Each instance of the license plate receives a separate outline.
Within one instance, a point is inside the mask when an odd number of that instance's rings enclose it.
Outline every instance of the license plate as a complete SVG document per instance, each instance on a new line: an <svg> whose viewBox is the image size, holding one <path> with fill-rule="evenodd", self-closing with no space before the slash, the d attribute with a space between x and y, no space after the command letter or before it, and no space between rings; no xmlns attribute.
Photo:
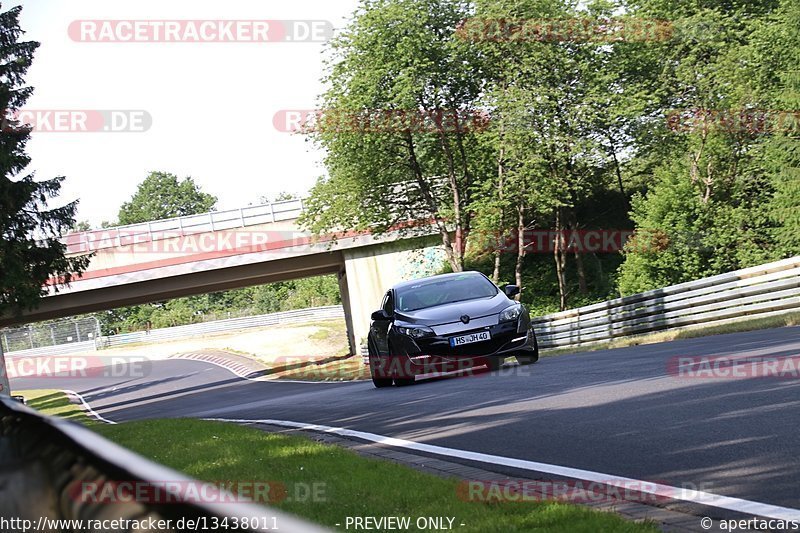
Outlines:
<svg viewBox="0 0 800 533"><path fill-rule="evenodd" d="M490 340L491 336L489 331L484 331L450 338L450 346L453 347L460 346L466 344Z"/></svg>

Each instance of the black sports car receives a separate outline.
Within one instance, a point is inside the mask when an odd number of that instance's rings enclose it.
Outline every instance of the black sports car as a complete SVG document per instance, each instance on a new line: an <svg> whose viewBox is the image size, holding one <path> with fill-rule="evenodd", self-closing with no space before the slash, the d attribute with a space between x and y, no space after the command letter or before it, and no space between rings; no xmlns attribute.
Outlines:
<svg viewBox="0 0 800 533"><path fill-rule="evenodd" d="M394 286L385 295L380 309L374 312L368 338L369 361L372 380L376 387L411 384L419 375L434 375L486 365L491 370L499 369L506 357L515 356L520 364L530 364L538 361L538 348L527 309L510 298L520 292L516 285L507 285L502 292L483 274L476 272L463 272L434 276L401 283Z"/></svg>

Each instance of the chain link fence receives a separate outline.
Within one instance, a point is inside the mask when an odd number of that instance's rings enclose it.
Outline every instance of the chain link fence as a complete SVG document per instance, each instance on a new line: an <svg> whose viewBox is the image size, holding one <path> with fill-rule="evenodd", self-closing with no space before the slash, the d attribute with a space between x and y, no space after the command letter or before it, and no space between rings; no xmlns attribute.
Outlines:
<svg viewBox="0 0 800 533"><path fill-rule="evenodd" d="M36 349L75 343L95 342L100 336L100 325L98 320L92 316L78 319L66 319L37 323L14 328L8 328L0 330L0 342L5 353Z"/></svg>
<svg viewBox="0 0 800 533"><path fill-rule="evenodd" d="M274 325L297 323L320 320L344 319L344 308L340 305L327 306L213 321L113 335L102 335L99 319L92 317L76 319L66 319L25 325L15 328L0 329L0 342L6 355L19 357L62 354L113 347L136 343L147 343L190 338L206 335Z"/></svg>

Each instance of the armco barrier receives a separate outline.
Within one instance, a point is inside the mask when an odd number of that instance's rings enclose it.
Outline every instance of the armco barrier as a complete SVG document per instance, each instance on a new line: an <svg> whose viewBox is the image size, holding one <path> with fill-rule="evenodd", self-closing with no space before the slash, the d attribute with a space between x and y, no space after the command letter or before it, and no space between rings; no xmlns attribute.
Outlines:
<svg viewBox="0 0 800 533"><path fill-rule="evenodd" d="M153 329L148 332L143 331L102 337L99 342L102 347L110 347L128 344L170 340L195 337L201 335L240 330L250 328L319 320L344 319L344 313L342 305L330 306L304 309L247 317L227 319L158 329Z"/></svg>
<svg viewBox="0 0 800 533"><path fill-rule="evenodd" d="M74 342L25 350L21 350L5 353L5 357L28 357L45 356L62 355L92 351L96 349L96 343L93 339L92 341Z"/></svg>
<svg viewBox="0 0 800 533"><path fill-rule="evenodd" d="M745 319L769 317L792 312L800 312L800 256L792 258L651 291L536 318L532 322L541 348L571 347L607 341L622 337L666 330L674 328L725 324Z"/></svg>
<svg viewBox="0 0 800 533"><path fill-rule="evenodd" d="M27 530L52 531L74 531L83 530L74 523L53 524L47 520L82 520L85 525L88 520L170 520L171 525L157 531L178 531L188 529L178 525L180 520L205 520L207 524L222 523L228 518L229 530L251 531L319 532L323 528L277 510L246 502L227 503L235 498L218 498L212 502L180 501L173 485L196 483L188 477L145 459L103 438L86 428L66 420L45 416L6 397L0 396L0 518L8 521L13 519L30 521ZM159 497L142 499L130 498L112 503L77 497L76 489L84 483L111 484L120 481L135 482L152 486ZM25 530L21 522L12 523L3 530ZM116 531L130 531L129 527L111 527ZM156 531L147 527L137 531Z"/></svg>

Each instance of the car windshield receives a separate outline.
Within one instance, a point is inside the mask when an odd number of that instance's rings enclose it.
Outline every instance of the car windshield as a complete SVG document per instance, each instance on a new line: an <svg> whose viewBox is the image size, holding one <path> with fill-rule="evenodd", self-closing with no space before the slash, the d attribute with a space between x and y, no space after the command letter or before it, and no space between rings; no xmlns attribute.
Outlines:
<svg viewBox="0 0 800 533"><path fill-rule="evenodd" d="M400 311L412 311L455 302L492 297L498 293L497 287L486 278L480 275L470 274L465 274L459 276L444 278L437 278L426 280L421 280L417 283L397 289L396 293L397 301L396 309Z"/></svg>

